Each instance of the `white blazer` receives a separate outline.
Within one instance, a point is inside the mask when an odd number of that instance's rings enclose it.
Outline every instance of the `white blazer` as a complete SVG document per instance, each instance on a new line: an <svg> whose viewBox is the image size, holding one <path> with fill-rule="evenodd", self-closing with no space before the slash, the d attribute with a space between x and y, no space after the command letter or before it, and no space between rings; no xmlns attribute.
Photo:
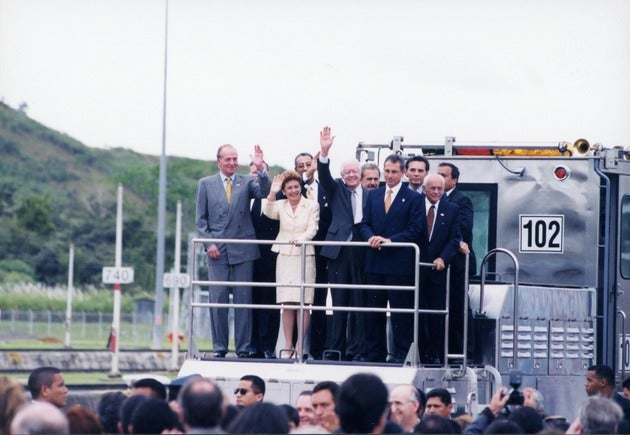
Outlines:
<svg viewBox="0 0 630 435"><path fill-rule="evenodd" d="M275 220L279 220L280 225L279 232L276 238L277 241L311 241L316 234L318 229L319 213L319 204L302 196L294 213L288 200L282 199L271 202L267 201L263 211L266 216ZM285 255L301 255L301 247L293 245L280 244L282 245L273 244L271 248L273 252L279 253ZM306 248L306 255L314 255L314 246L309 244Z"/></svg>

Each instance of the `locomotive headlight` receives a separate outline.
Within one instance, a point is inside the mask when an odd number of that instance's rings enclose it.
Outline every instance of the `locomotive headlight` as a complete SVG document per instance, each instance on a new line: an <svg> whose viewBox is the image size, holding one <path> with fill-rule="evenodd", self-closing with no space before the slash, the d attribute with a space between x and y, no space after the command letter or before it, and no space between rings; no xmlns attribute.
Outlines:
<svg viewBox="0 0 630 435"><path fill-rule="evenodd" d="M554 168L554 175L557 180L562 181L566 180L569 176L570 175L570 171L567 167L563 166L558 166Z"/></svg>

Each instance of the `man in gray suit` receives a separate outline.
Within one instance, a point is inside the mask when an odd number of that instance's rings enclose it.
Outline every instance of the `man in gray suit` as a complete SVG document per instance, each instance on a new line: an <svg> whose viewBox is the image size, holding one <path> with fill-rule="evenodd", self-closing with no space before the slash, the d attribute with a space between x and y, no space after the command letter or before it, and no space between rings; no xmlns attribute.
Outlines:
<svg viewBox="0 0 630 435"><path fill-rule="evenodd" d="M270 188L270 182L265 169L262 149L256 144L252 161L258 171L259 181L248 175L236 175L238 167L238 152L232 145L227 144L219 147L217 154L217 163L220 173L203 178L199 181L196 206L196 224L198 236L204 238L233 239L256 239L250 213L250 199L266 197ZM209 243L204 245L208 256L208 272L210 281L230 281L243 282L252 281L253 263L260 256L257 244L219 244ZM213 357L222 358L227 354L229 332L227 308L210 308L213 346ZM248 358L250 350L252 321L250 309L235 309L235 337L236 353L239 358ZM209 287L209 302L214 303L228 303L230 287L214 285ZM238 304L252 304L251 285L231 287L234 302Z"/></svg>

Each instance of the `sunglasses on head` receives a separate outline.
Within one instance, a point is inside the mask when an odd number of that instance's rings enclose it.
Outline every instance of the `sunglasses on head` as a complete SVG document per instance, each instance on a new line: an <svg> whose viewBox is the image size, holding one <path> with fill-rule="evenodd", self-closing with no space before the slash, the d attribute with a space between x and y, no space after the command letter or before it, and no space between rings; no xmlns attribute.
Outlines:
<svg viewBox="0 0 630 435"><path fill-rule="evenodd" d="M240 395L246 395L249 391L248 389L244 388L237 388L234 390L234 394L236 395L240 393Z"/></svg>

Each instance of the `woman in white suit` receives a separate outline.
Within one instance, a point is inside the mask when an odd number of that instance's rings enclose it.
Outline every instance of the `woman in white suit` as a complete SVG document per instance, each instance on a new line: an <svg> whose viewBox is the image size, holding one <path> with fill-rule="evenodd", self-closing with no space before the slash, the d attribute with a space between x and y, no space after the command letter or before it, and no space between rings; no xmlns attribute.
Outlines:
<svg viewBox="0 0 630 435"><path fill-rule="evenodd" d="M286 350L293 350L293 333L298 311L294 306L299 305L301 298L299 283L301 279L301 253L302 249L299 242L312 240L318 230L319 210L319 204L302 196L301 176L296 171L286 171L274 178L263 213L271 219L279 220L279 231L276 241L291 242L291 244L276 244L272 245L272 251L278 253L276 268L276 279L278 283L296 284L296 287L278 287L276 297L278 303L283 304L282 321ZM306 249L305 270L305 283L315 283L315 254L313 245L307 245ZM298 352L302 352L303 338L308 331L310 320L310 310L304 310L304 331L298 329L298 337L296 347ZM313 303L314 291L313 287L307 287L304 293L304 304L310 305ZM287 199L276 200L277 193L282 191Z"/></svg>

